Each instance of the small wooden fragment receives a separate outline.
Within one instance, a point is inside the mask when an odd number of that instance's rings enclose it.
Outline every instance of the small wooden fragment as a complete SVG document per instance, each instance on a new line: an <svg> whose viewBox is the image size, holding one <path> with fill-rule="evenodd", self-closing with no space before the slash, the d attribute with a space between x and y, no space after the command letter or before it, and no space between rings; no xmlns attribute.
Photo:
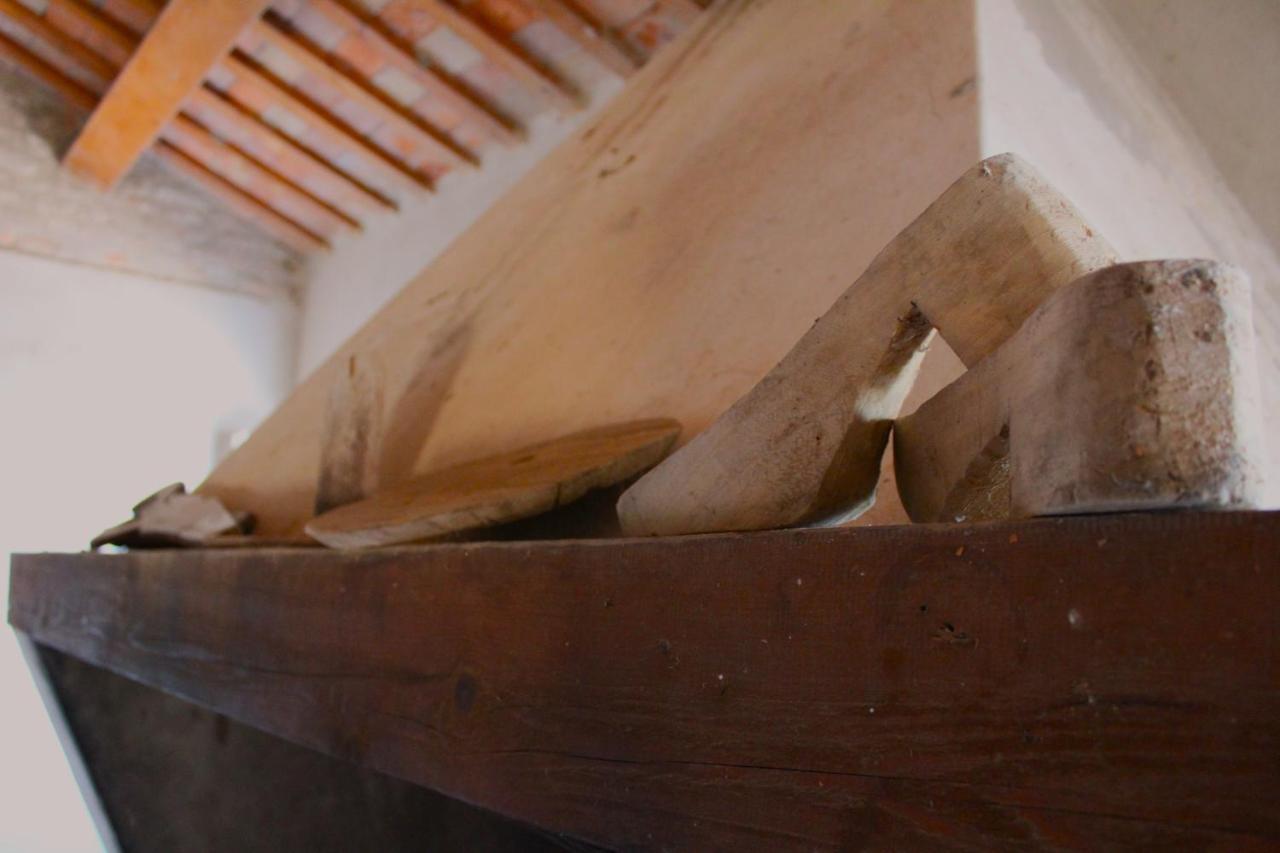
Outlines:
<svg viewBox="0 0 1280 853"><path fill-rule="evenodd" d="M1009 341L894 427L895 470L903 504L914 521L954 521L1179 507L1222 509L1256 506L1261 496L1264 451L1248 277L1241 270L1209 260L1173 260L1124 264L1100 270L1058 291Z"/></svg>
<svg viewBox="0 0 1280 853"><path fill-rule="evenodd" d="M965 364L972 365L1002 344L1055 289L1114 260L1112 248L1085 223L1074 207L1022 160L1007 154L987 159L966 173L880 253L870 266L767 376L706 430L633 486L620 499L618 510L624 530L633 535L661 535L839 523L855 517L872 504L890 424L913 382L935 326Z"/></svg>
<svg viewBox="0 0 1280 853"><path fill-rule="evenodd" d="M106 545L138 547L203 546L226 534L243 534L252 531L254 520L249 513L229 511L219 500L202 495L187 494L183 484L175 483L160 490L138 503L133 509L134 519L103 531L91 541L91 548L96 549Z"/></svg>
<svg viewBox="0 0 1280 853"><path fill-rule="evenodd" d="M337 548L363 548L417 541L533 516L572 502L593 489L619 483L653 466L667 454L677 437L681 426L673 420L657 419L631 422L583 431L554 440L433 472L313 519L304 530L325 545Z"/></svg>

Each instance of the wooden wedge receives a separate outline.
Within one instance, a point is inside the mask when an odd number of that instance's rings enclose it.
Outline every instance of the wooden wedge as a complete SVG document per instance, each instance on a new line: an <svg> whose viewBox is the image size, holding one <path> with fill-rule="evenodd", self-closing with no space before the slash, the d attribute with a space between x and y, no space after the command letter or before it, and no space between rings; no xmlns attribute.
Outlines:
<svg viewBox="0 0 1280 853"><path fill-rule="evenodd" d="M1004 345L894 426L895 471L903 504L915 521L955 521L1176 507L1227 508L1255 506L1261 498L1263 459L1260 390L1255 359L1249 280L1241 270L1214 261L1180 260L1123 264L1097 271L1059 291Z"/></svg>
<svg viewBox="0 0 1280 853"><path fill-rule="evenodd" d="M757 529L803 524L835 524L852 518L871 505L890 425L915 377L934 327L968 366L976 363L1003 343L1056 288L1115 260L1111 247L1085 223L1072 205L1017 156L1005 154L984 161L966 173L894 240L769 374L707 429L625 492L617 506L623 529L632 536Z"/></svg>
<svg viewBox="0 0 1280 853"><path fill-rule="evenodd" d="M672 420L654 419L596 428L506 453L443 469L409 481L317 517L305 526L308 535L333 548L365 548L424 540L456 532L530 517L577 500L590 490L622 482L652 467L667 454L679 435L680 424Z"/></svg>

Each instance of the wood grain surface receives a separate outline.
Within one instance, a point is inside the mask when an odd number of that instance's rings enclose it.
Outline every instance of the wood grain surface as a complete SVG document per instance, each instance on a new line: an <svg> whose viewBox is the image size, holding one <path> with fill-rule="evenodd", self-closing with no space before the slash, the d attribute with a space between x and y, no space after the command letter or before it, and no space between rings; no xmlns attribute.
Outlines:
<svg viewBox="0 0 1280 853"><path fill-rule="evenodd" d="M610 847L632 849L1099 849L1141 846L1180 849L1267 849L1280 839L1280 514L1226 513L1096 516L985 525L794 531L630 541L444 545L359 553L296 550L17 556L13 564L9 621L39 641L300 743L530 822Z"/></svg>
<svg viewBox="0 0 1280 853"><path fill-rule="evenodd" d="M386 440L377 467L382 485L605 423L652 417L675 417L690 437L701 431L769 371L887 244L979 157L972 5L935 0L911 3L734 1L711 8L686 34L657 54L604 110L540 163L305 382L201 487L232 507L255 512L263 535L297 535L312 515L330 389L352 355L383 365ZM955 378L937 346L922 369L922 380ZM877 507L891 507L891 482Z"/></svg>
<svg viewBox="0 0 1280 853"><path fill-rule="evenodd" d="M604 426L436 471L322 514L307 524L306 533L333 548L361 548L413 542L457 532L525 519L573 502L591 490L616 485L649 469L667 454L679 435L680 425L673 420L654 419Z"/></svg>

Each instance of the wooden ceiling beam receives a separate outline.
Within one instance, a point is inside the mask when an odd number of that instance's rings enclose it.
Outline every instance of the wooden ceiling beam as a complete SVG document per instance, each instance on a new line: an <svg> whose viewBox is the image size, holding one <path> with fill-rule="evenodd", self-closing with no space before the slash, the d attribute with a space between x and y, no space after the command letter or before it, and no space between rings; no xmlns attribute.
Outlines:
<svg viewBox="0 0 1280 853"><path fill-rule="evenodd" d="M360 231L358 223L339 213L255 160L212 134L205 128L183 115L178 115L160 132L164 141L202 163L212 171L218 173L278 212L309 230L322 236L345 230ZM237 181L232 175L244 179Z"/></svg>
<svg viewBox="0 0 1280 853"><path fill-rule="evenodd" d="M299 37L265 20L260 19L252 23L246 30L240 46L251 52L252 42L264 42L279 51L325 85L370 113L401 135L413 141L429 156L438 158L447 166L475 166L475 158L443 134L382 95L373 91L338 69Z"/></svg>
<svg viewBox="0 0 1280 853"><path fill-rule="evenodd" d="M160 139L153 147L155 154L174 171L184 176L218 198L236 213L267 230L276 238L302 253L330 249L329 243L294 223L236 185L167 143Z"/></svg>
<svg viewBox="0 0 1280 853"><path fill-rule="evenodd" d="M103 188L109 188L119 180L177 112L184 98L201 83L209 67L228 51L243 28L259 19L269 0L170 0L115 80L106 97L99 104L63 160L70 170Z"/></svg>
<svg viewBox="0 0 1280 853"><path fill-rule="evenodd" d="M641 60L621 42L613 38L608 28L589 18L579 9L562 0L531 0L531 5L544 17L607 69L625 79L634 74L642 64Z"/></svg>
<svg viewBox="0 0 1280 853"><path fill-rule="evenodd" d="M262 149L274 152L272 166L295 182L300 173L312 172L316 180L330 188L330 203L348 212L396 209L395 203L362 184L321 157L315 155L291 138L201 86L194 89L188 100L217 113L223 122L237 133L258 140ZM104 77L108 84L123 63L84 48L72 58L85 72ZM72 40L69 35L51 26L41 16L33 16L45 26L40 31L40 38ZM92 12L86 12L80 20L86 24L90 22L104 32L117 32L112 26ZM259 73L243 63L236 63L234 74L257 77ZM281 90L272 94L275 100L286 101L293 96ZM7 13L7 5L16 5L13 0L0 0L0 13ZM21 19L21 23L35 29L36 23Z"/></svg>
<svg viewBox="0 0 1280 853"><path fill-rule="evenodd" d="M88 112L92 111L98 99L94 93L21 44L0 32L0 57L4 58L28 74L56 91L74 105Z"/></svg>
<svg viewBox="0 0 1280 853"><path fill-rule="evenodd" d="M101 95L115 76L118 67L88 48L82 43L51 24L48 18L31 11L28 7L14 0L0 0L0 16L9 20L26 32L46 45L95 81L97 94Z"/></svg>
<svg viewBox="0 0 1280 853"><path fill-rule="evenodd" d="M288 89L238 55L232 54L221 60L220 66L230 73L240 85L253 92L255 96L273 102L302 121L310 132L323 139L329 145L351 151L382 180L401 190L412 193L431 189L430 182L353 130L346 128L327 115L295 95ZM234 88L226 93L231 100L236 100L236 92Z"/></svg>
<svg viewBox="0 0 1280 853"><path fill-rule="evenodd" d="M412 79L430 94L480 127L487 136L508 146L516 144L524 139L523 130L514 126L487 106L473 99L436 71L422 65L413 53L398 42L381 22L373 16L358 13L339 0L311 0L309 7L337 26L367 38L394 68Z"/></svg>
<svg viewBox="0 0 1280 853"><path fill-rule="evenodd" d="M237 139L243 138L252 141L247 153L296 184L304 186L331 206L350 215L357 213L373 213L397 209L394 204L333 167L330 163L299 146L289 137L248 115L238 106L203 85L191 93L184 108L184 114L194 114L197 120L209 126L202 116L208 115L216 119L218 135L243 149L247 147L238 144Z"/></svg>
<svg viewBox="0 0 1280 853"><path fill-rule="evenodd" d="M426 11L442 24L466 40L486 58L505 71L563 115L573 114L582 107L580 97L569 85L538 66L465 14L444 0L412 0L414 5Z"/></svg>

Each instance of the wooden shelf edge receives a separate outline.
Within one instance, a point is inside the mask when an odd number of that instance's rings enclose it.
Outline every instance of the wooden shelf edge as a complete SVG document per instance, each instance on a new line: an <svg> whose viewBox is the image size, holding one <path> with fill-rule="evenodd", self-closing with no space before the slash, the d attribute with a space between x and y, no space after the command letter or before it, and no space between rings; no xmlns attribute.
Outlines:
<svg viewBox="0 0 1280 853"><path fill-rule="evenodd" d="M608 846L698 848L727 845L790 849L851 843L973 845L1002 840L1039 848L1071 837L1083 844L1224 844L1280 838L1280 653L1280 512L1098 516L983 525L788 531L666 539L454 544L359 553L306 550L163 551L120 555L16 555L11 578L10 623L37 641L291 740L558 832Z"/></svg>

